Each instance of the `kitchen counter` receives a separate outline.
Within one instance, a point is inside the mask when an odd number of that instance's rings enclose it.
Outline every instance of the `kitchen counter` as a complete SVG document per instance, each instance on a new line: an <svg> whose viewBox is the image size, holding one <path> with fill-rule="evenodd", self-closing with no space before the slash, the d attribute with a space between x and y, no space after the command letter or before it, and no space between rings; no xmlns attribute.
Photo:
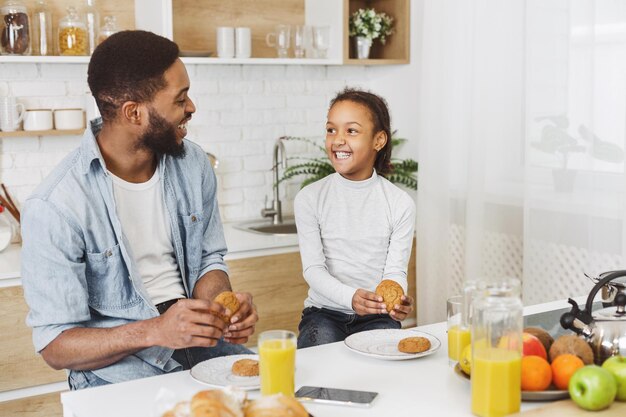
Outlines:
<svg viewBox="0 0 626 417"><path fill-rule="evenodd" d="M298 252L298 243L296 234L284 236L272 235L266 235L248 232L234 228L235 223L224 223L224 233L229 251L225 259L230 260L294 252ZM0 287L6 287L10 286L21 285L20 275L20 256L21 246L17 244L13 244L0 253Z"/></svg>

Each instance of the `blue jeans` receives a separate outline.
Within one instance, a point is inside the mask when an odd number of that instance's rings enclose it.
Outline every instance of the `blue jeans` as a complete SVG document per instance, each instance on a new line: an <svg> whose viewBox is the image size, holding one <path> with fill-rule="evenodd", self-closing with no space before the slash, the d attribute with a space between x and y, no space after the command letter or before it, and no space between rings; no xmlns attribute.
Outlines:
<svg viewBox="0 0 626 417"><path fill-rule="evenodd" d="M360 316L356 314L347 314L324 308L308 307L303 310L301 321L299 325L299 333L297 347L303 348L335 342L342 341L348 336L363 331L378 329L399 329L401 326L400 322L394 320L387 315L381 314Z"/></svg>
<svg viewBox="0 0 626 417"><path fill-rule="evenodd" d="M242 345L230 344L220 339L217 345L211 348L199 347L195 347L175 350L171 358L183 366L183 370L189 370L198 363L213 358L237 354L249 354L254 353ZM109 382L99 377L90 371L81 371L69 370L68 381L71 390L74 390L111 384Z"/></svg>

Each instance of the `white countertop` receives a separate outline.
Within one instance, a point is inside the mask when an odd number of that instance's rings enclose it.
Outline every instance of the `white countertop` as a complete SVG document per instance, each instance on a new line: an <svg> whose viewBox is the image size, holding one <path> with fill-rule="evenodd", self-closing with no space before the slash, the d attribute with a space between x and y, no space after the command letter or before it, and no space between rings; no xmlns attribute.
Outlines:
<svg viewBox="0 0 626 417"><path fill-rule="evenodd" d="M228 248L228 253L225 259L230 260L292 252L298 251L298 243L296 234L288 235L267 235L254 233L240 230L235 228L233 223L224 223L224 232ZM5 287L17 285L21 285L20 278L20 254L21 246L17 244L12 244L0 253L0 287Z"/></svg>
<svg viewBox="0 0 626 417"><path fill-rule="evenodd" d="M305 404L308 411L316 417L369 417L392 416L397 417L422 415L427 416L471 416L470 405L471 394L469 381L456 375L448 363L447 352L446 323L442 322L416 328L436 336L442 343L440 349L434 354L417 359L401 361L386 361L359 355L347 349L342 342L298 350L296 361L296 386L309 385L379 392L379 396L370 408L358 408ZM171 374L61 394L65 417L106 417L111 416L126 417L156 417L154 406L159 391L165 388L180 401L190 399L197 391L210 388L193 379L188 370ZM525 315L568 307L565 300L525 307ZM548 404L545 402L522 402L522 411ZM249 398L259 397L259 391L249 391Z"/></svg>

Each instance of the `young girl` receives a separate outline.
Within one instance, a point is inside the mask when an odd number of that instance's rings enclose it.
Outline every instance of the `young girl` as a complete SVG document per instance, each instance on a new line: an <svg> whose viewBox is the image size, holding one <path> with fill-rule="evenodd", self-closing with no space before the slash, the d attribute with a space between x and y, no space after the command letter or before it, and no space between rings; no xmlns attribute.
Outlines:
<svg viewBox="0 0 626 417"><path fill-rule="evenodd" d="M391 142L390 119L386 103L381 97L368 92L346 89L331 101L327 119L325 148L336 172L302 189L296 197L294 205L304 277L310 287L299 327L298 348L340 341L354 333L367 330L388 328L397 329L413 308L413 298L405 295L388 315L381 297L374 293L376 286L384 279L396 280L407 292L407 267L411 251L414 230L415 206L410 196L381 176L390 173Z"/></svg>

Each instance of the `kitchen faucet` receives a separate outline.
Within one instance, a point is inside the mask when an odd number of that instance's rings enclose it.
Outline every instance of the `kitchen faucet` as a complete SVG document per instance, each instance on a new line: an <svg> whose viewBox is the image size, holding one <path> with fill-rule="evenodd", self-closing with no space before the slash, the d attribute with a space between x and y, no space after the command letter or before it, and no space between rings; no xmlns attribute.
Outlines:
<svg viewBox="0 0 626 417"><path fill-rule="evenodd" d="M272 167L274 180L273 187L273 201L270 207L265 206L261 211L261 217L272 217L272 224L281 224L283 220L282 215L281 202L279 198L279 175L278 168L279 164L282 165L283 169L287 167L287 161L285 147L283 141L283 137L279 137L275 142L273 150L273 163ZM279 153L280 155L280 162L279 159ZM267 195L266 197L266 203L267 201Z"/></svg>

